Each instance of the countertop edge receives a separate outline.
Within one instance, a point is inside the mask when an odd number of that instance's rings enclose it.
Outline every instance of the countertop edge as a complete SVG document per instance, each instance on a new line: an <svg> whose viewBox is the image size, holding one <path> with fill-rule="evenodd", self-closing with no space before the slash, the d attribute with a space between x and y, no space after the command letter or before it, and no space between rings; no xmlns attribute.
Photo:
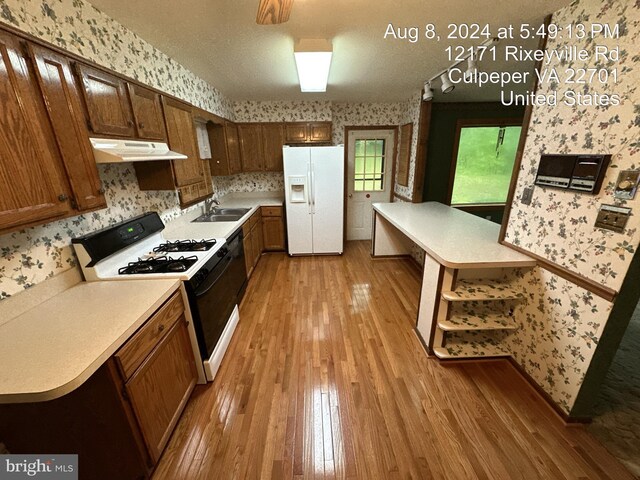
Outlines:
<svg viewBox="0 0 640 480"><path fill-rule="evenodd" d="M160 307L166 301L180 288L181 280L176 280L172 287L169 288L118 338L77 376L56 388L37 392L0 394L0 404L33 403L54 400L72 392L81 386L130 338Z"/></svg>
<svg viewBox="0 0 640 480"><path fill-rule="evenodd" d="M388 216L385 212L381 211L377 204L373 204L373 209L417 245L425 251L428 255L447 268L462 269L504 268L533 267L537 265L536 260L501 244L496 240L496 245L509 250L524 258L521 260L499 261L494 262L486 261L466 263L460 262L454 262L444 259L412 234L406 231L402 226L398 224L396 220Z"/></svg>

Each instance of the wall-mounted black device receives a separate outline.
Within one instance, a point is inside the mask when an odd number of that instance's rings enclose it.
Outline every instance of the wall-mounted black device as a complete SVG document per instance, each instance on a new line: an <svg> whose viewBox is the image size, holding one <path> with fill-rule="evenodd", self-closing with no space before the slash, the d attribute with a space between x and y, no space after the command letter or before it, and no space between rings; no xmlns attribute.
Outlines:
<svg viewBox="0 0 640 480"><path fill-rule="evenodd" d="M535 183L537 185L579 191L593 194L597 194L601 187L606 170L611 160L611 155L573 155L545 154L541 156Z"/></svg>

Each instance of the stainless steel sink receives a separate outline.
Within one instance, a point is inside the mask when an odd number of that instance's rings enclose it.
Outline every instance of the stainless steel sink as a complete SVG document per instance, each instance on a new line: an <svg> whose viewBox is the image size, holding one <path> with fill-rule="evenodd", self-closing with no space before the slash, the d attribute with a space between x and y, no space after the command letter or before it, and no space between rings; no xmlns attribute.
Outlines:
<svg viewBox="0 0 640 480"><path fill-rule="evenodd" d="M192 223L209 222L235 222L242 218L251 209L247 208L222 208L216 207L208 214L204 214L192 221Z"/></svg>
<svg viewBox="0 0 640 480"><path fill-rule="evenodd" d="M212 214L217 215L238 215L242 216L249 212L251 208L230 208L220 207L216 207L212 210Z"/></svg>

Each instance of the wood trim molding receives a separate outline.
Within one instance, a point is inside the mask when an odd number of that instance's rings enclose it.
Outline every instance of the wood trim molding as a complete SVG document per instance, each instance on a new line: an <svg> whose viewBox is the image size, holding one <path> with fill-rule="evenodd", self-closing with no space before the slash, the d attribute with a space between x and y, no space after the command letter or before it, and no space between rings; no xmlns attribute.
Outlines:
<svg viewBox="0 0 640 480"><path fill-rule="evenodd" d="M411 198L412 203L422 203L423 199L424 179L426 168L428 144L430 129L432 105L433 101L427 102L421 100L420 113L415 162L413 188Z"/></svg>
<svg viewBox="0 0 640 480"><path fill-rule="evenodd" d="M541 267L559 276L596 295L612 303L616 299L618 292L612 289L574 272L543 257L522 248L514 245L502 239L499 243L512 249L531 257L535 259Z"/></svg>
<svg viewBox="0 0 640 480"><path fill-rule="evenodd" d="M394 191L396 184L404 187L408 187L408 183L410 171L411 150L413 134L413 123L409 122L400 126L398 131L400 139L396 153L397 158L396 163L398 171L396 181L394 181Z"/></svg>
<svg viewBox="0 0 640 480"><path fill-rule="evenodd" d="M517 150L510 184L509 188L501 227L499 235L499 242L505 239L510 216L512 204L514 200L515 192L519 175L530 124L534 106L530 104L526 106L524 117L522 123L522 129ZM538 49L545 53L548 37L544 36L539 39ZM552 21L552 15L550 14L544 18L545 31ZM534 94L538 91L539 82L535 76L532 91ZM542 59L535 64L534 70L540 71L542 67Z"/></svg>
<svg viewBox="0 0 640 480"><path fill-rule="evenodd" d="M586 424L592 421L591 417L572 417L564 411L561 408L552 398L513 357L508 357L507 361L510 363L527 382L531 387L538 394L544 399L546 404L559 416L561 420L567 424Z"/></svg>
<svg viewBox="0 0 640 480"><path fill-rule="evenodd" d="M403 195L402 195L395 192L393 193L393 197L397 198L406 202L411 203L412 201L411 199Z"/></svg>

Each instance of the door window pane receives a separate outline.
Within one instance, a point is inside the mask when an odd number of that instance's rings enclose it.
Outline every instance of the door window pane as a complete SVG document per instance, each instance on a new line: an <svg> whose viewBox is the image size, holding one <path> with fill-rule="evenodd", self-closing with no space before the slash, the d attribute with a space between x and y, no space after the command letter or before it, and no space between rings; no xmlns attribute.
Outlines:
<svg viewBox="0 0 640 480"><path fill-rule="evenodd" d="M385 147L385 139L357 139L355 143L354 185L354 191L362 192L367 191L384 191Z"/></svg>
<svg viewBox="0 0 640 480"><path fill-rule="evenodd" d="M454 205L497 203L505 203L506 201L521 130L521 126L509 126L505 127L461 127L451 204Z"/></svg>

